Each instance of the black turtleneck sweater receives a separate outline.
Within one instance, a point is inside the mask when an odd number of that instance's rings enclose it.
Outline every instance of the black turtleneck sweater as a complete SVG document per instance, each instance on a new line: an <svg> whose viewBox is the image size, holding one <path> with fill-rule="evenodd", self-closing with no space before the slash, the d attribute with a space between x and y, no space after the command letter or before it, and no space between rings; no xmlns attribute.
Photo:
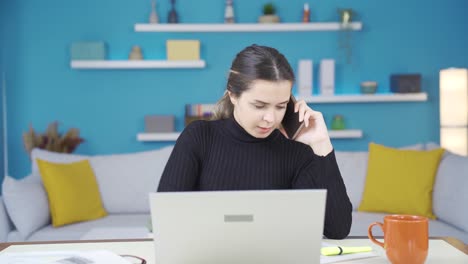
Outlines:
<svg viewBox="0 0 468 264"><path fill-rule="evenodd" d="M187 126L178 139L162 175L158 188L158 192L183 191L251 190L304 189L327 189L327 195L324 234L329 239L343 239L349 234L352 220L352 207L333 152L324 157L315 154L310 146L299 142L287 139L278 129L274 130L268 137L260 139L249 135L233 118L214 121L196 121Z"/></svg>

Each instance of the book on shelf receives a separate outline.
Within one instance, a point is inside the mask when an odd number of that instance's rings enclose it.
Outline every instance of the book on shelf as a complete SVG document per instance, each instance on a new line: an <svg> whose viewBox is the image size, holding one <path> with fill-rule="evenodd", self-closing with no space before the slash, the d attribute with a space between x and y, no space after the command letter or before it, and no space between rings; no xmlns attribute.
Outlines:
<svg viewBox="0 0 468 264"><path fill-rule="evenodd" d="M213 114L213 109L214 111L215 104L186 104L185 113L185 124L186 126L192 122L196 120L210 120Z"/></svg>
<svg viewBox="0 0 468 264"><path fill-rule="evenodd" d="M207 116L211 116L213 113L213 109L214 111L215 104L186 104L185 115L188 116L196 116L200 117Z"/></svg>

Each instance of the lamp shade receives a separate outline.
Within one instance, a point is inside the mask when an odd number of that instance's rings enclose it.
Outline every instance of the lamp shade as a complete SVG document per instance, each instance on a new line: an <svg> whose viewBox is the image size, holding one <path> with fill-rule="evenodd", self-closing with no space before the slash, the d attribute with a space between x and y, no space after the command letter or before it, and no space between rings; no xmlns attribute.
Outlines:
<svg viewBox="0 0 468 264"><path fill-rule="evenodd" d="M440 143L442 147L454 153L461 155L468 156L468 128L466 127L457 128L447 127L441 127L440 132Z"/></svg>
<svg viewBox="0 0 468 264"><path fill-rule="evenodd" d="M466 69L449 68L440 71L440 122L441 126L459 127L468 126L468 70Z"/></svg>
<svg viewBox="0 0 468 264"><path fill-rule="evenodd" d="M440 140L441 146L450 151L462 155L468 155L468 69L449 68L440 71Z"/></svg>

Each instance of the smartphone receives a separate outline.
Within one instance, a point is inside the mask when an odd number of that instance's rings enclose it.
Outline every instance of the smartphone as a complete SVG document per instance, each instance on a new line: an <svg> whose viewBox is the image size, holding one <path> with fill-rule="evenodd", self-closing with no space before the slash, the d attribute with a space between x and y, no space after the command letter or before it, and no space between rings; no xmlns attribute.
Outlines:
<svg viewBox="0 0 468 264"><path fill-rule="evenodd" d="M291 97L287 105L285 114L283 119L281 123L283 128L285 131L289 139L295 139L298 135L301 130L304 126L304 122L299 122L299 112L294 112L294 108L296 103L296 99L291 95Z"/></svg>

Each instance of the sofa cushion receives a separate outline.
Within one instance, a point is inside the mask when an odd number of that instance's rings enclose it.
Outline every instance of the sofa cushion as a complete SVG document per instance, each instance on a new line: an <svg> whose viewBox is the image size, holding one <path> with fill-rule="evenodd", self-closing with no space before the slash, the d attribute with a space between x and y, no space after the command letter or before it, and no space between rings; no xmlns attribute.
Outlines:
<svg viewBox="0 0 468 264"><path fill-rule="evenodd" d="M172 150L173 146L170 146L157 150L128 154L96 156L92 157L90 161L95 173L100 188L104 206L109 213L145 213L149 212L149 193L156 191L162 173Z"/></svg>
<svg viewBox="0 0 468 264"><path fill-rule="evenodd" d="M36 159L44 185L48 195L52 221L52 226L57 227L72 223L97 219L106 216L107 214L103 207L98 185L93 171L88 160L84 160L65 164L61 163L54 163Z"/></svg>
<svg viewBox="0 0 468 264"><path fill-rule="evenodd" d="M353 210L357 210L359 206L361 201L364 188L367 170L368 152L366 151L335 151L337 162L346 187L347 193L353 206ZM425 146L422 144L416 144L401 147L398 149L415 150L422 150Z"/></svg>
<svg viewBox="0 0 468 264"><path fill-rule="evenodd" d="M41 182L40 174L36 160L39 159L56 163L68 163L82 160L89 159L97 180L100 190L103 203L106 210L110 213L131 213L135 212L145 213L149 212L148 193L156 191L163 170L172 150L173 145L156 150L124 154L91 156L49 152L48 150L34 149L31 154L31 158L33 159L31 180Z"/></svg>
<svg viewBox="0 0 468 264"><path fill-rule="evenodd" d="M55 228L51 225L45 226L30 236L26 241L35 241L79 240L86 237L86 234L95 229L102 228L122 228L122 231L116 234L112 234L112 238L130 238L131 236L135 236L133 230L135 230L146 226L149 218L149 214L111 214L106 217L91 221L81 222L63 226L59 228ZM14 240L19 239L12 234L8 236L9 241L13 242ZM93 237L96 239L104 239L109 238L106 233L102 233L104 237ZM133 238L142 238L138 232L137 237L131 237ZM130 231L133 233L127 233L124 231Z"/></svg>
<svg viewBox="0 0 468 264"><path fill-rule="evenodd" d="M372 143L369 146L369 155L367 176L362 201L359 207L358 211L382 212L404 214L411 214L424 216L434 219L435 217L432 211L432 193L434 181L439 162L444 150L440 149L428 151L401 150L387 147Z"/></svg>
<svg viewBox="0 0 468 264"><path fill-rule="evenodd" d="M64 153L53 152L41 149L36 148L31 151L31 159L32 163L31 174L30 179L38 182L42 182L40 175L39 169L36 160L39 159L55 163L69 163L83 160L89 158L89 156Z"/></svg>
<svg viewBox="0 0 468 264"><path fill-rule="evenodd" d="M33 177L29 177L19 180L13 178L9 176L5 176L2 188L3 198L9 217L23 239L27 238L32 233L44 226L50 224L50 214L47 195L41 182L37 182Z"/></svg>
<svg viewBox="0 0 468 264"><path fill-rule="evenodd" d="M353 208L355 211L358 207L361 201L365 183L367 167L368 152L352 152L336 151L336 160L346 187L347 193L353 206Z"/></svg>
<svg viewBox="0 0 468 264"><path fill-rule="evenodd" d="M468 158L448 152L444 156L439 166L437 175L435 180L433 198L433 209L435 214L443 221L448 222L465 231L468 232L468 211L467 207L468 203L468 194L467 190L468 184Z"/></svg>

